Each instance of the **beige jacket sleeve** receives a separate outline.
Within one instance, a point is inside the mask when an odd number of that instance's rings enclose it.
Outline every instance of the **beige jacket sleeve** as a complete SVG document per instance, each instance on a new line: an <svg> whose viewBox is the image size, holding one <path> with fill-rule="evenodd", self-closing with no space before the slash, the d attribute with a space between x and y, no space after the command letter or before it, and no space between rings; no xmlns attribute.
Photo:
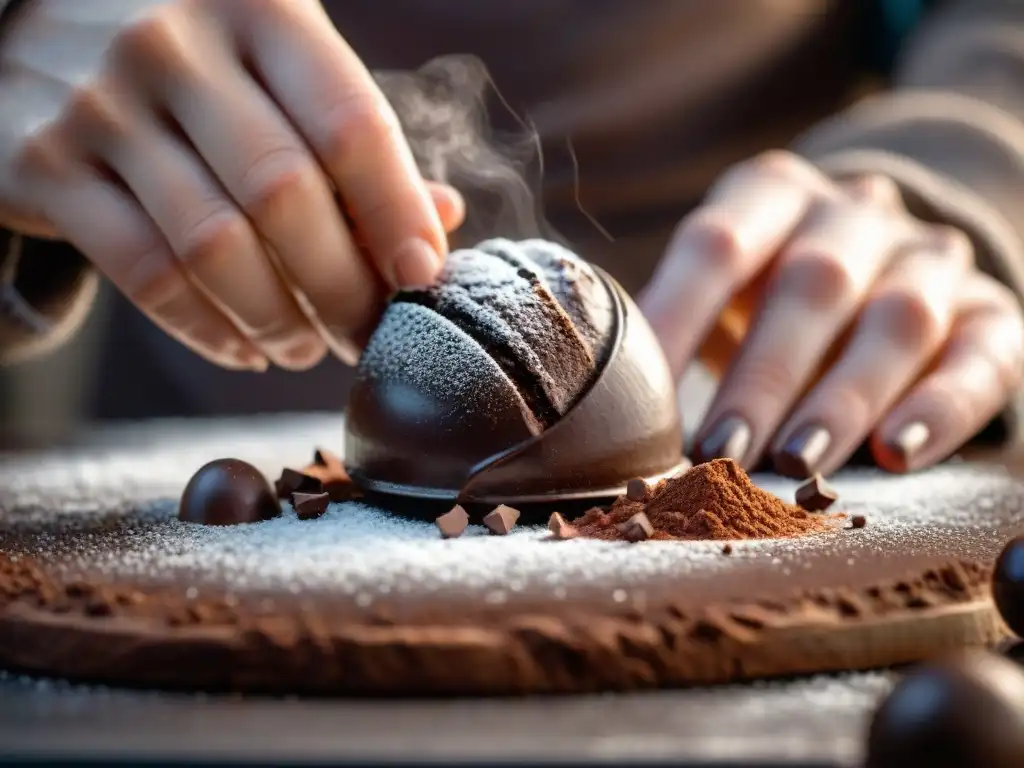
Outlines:
<svg viewBox="0 0 1024 768"><path fill-rule="evenodd" d="M818 125L797 140L795 149L835 176L880 172L898 181L910 208L921 217L958 226L973 238L980 266L1024 297L1024 3L1019 0L950 0L928 18L903 50L891 90L870 98Z"/></svg>

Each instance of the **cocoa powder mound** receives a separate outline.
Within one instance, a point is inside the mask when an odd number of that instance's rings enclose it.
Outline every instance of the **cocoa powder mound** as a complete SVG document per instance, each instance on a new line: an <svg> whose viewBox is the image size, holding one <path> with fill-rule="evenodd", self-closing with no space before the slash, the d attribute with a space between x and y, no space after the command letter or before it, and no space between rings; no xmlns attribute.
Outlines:
<svg viewBox="0 0 1024 768"><path fill-rule="evenodd" d="M798 536L828 528L827 518L809 513L755 486L744 471L732 459L717 459L694 467L680 476L664 480L649 489L643 501L632 500L626 496L619 497L608 511L596 508L587 513L575 523L580 536L605 540L626 541L620 526L634 515L643 511L655 529L653 540L729 540L782 538Z"/></svg>

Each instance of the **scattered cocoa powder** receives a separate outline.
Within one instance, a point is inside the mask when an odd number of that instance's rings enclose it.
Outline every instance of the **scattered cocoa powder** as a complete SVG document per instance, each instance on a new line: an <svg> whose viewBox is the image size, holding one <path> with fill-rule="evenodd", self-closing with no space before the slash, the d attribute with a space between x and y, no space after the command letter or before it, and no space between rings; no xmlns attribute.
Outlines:
<svg viewBox="0 0 1024 768"><path fill-rule="evenodd" d="M697 466L679 476L663 480L648 490L646 501L635 501L626 496L619 497L607 512L599 508L591 509L576 524L579 535L604 540L625 540L622 525L638 514L644 513L654 529L653 540L730 540L792 537L826 529L828 525L821 515L811 515L806 511L756 487L742 469L731 459L717 459Z"/></svg>

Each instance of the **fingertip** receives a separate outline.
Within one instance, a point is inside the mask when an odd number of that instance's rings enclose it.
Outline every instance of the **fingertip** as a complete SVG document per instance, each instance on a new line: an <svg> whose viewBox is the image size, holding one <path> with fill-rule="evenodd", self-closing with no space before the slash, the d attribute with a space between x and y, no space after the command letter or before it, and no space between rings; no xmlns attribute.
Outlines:
<svg viewBox="0 0 1024 768"><path fill-rule="evenodd" d="M455 188L448 185L436 182L428 182L427 187L445 232L450 233L459 228L464 222L466 214L466 205L464 197Z"/></svg>
<svg viewBox="0 0 1024 768"><path fill-rule="evenodd" d="M414 237L405 241L398 249L391 266L391 273L388 277L392 288L397 289L417 289L426 287L433 283L441 267L442 259L437 249L421 238Z"/></svg>

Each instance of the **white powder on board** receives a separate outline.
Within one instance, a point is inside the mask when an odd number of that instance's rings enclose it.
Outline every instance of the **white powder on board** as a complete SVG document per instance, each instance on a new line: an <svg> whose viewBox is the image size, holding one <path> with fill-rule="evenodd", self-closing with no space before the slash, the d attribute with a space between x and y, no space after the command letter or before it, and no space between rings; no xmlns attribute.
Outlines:
<svg viewBox="0 0 1024 768"><path fill-rule="evenodd" d="M760 577L779 580L818 566L823 557L844 558L852 569L860 557L898 541L910 551L920 546L947 556L972 557L980 550L995 551L1003 539L1006 526L1021 526L1019 486L1000 470L971 471L966 465L950 465L914 476L895 477L867 471L844 473L833 480L843 499L836 509L868 514L868 527L855 532L841 530L818 537L733 543L733 556L723 557L720 542L647 542L635 545L584 540L549 542L543 527L519 527L506 537L487 536L481 527L472 527L463 538L444 541L432 523L408 520L359 503L332 504L326 516L314 521L299 521L288 508L281 518L262 523L220 528L181 523L174 518L174 501L149 506L153 519L111 534L91 531L88 535L36 541L40 553L73 569L98 570L107 574L159 580L186 576L198 583L217 583L233 589L271 589L297 593L316 589L353 597L362 606L391 593L445 593L453 590L498 605L539 587L559 599L571 600L581 587L622 594L623 600L642 601L644 587L673 578L697 588L701 581L756 566ZM791 498L796 484L773 477L755 477L755 482L784 498ZM999 516L999 527L984 522L986 507ZM77 510L74 516L98 515L97 510ZM765 577L763 563L774 565ZM107 478L117 465L106 467Z"/></svg>

